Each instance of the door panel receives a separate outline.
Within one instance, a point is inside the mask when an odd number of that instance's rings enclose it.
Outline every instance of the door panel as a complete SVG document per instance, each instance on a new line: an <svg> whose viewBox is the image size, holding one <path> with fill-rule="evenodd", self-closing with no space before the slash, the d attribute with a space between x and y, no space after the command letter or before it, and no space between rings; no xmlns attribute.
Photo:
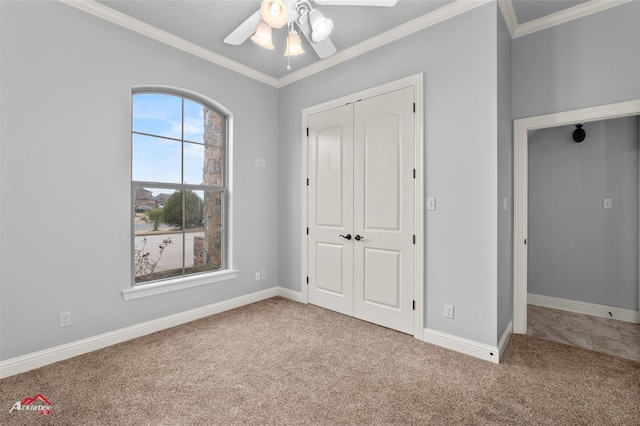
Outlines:
<svg viewBox="0 0 640 426"><path fill-rule="evenodd" d="M349 315L353 315L353 240L347 240L339 236L353 233L353 117L351 104L309 116L308 160L309 180L308 196L309 232L308 240L309 272L309 303Z"/></svg>
<svg viewBox="0 0 640 426"><path fill-rule="evenodd" d="M365 236L361 241L354 241L354 315L361 319L408 333L413 333L413 299L414 249L413 240L415 207L414 202L415 181L413 174L415 163L415 120L413 111L414 93L413 88L407 88L356 103L354 115L354 233Z"/></svg>
<svg viewBox="0 0 640 426"><path fill-rule="evenodd" d="M363 129L364 171L364 221L366 229L390 229L397 230L399 226L399 208L400 186L401 150L399 134L400 130L400 117L393 112L370 116L363 124Z"/></svg>
<svg viewBox="0 0 640 426"><path fill-rule="evenodd" d="M315 287L318 291L332 293L339 296L344 296L344 285L352 285L351 280L345 283L343 278L344 274L343 272L344 266L343 260L344 256L344 246L340 245L323 243L317 243L316 248L316 259L317 270Z"/></svg>
<svg viewBox="0 0 640 426"><path fill-rule="evenodd" d="M343 156L345 148L345 143L349 144L352 142L343 140L343 127L333 125L319 130L315 136L316 147L316 165L315 186L317 190L316 216L318 226L331 226L342 227L344 218L343 193L344 183Z"/></svg>
<svg viewBox="0 0 640 426"><path fill-rule="evenodd" d="M374 249L375 248L365 248L364 251L364 303L381 305L382 307L400 310L401 282L401 253L398 251Z"/></svg>

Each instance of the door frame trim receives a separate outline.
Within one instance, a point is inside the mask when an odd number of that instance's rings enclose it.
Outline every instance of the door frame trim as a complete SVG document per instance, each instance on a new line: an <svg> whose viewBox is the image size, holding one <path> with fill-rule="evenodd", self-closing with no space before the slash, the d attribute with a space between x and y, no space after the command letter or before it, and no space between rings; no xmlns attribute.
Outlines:
<svg viewBox="0 0 640 426"><path fill-rule="evenodd" d="M528 251L525 241L528 237L528 131L545 128L631 116L640 115L640 99L624 102L604 105L514 120L514 211L513 254L513 333L522 334L527 334L527 273Z"/></svg>
<svg viewBox="0 0 640 426"><path fill-rule="evenodd" d="M301 277L302 299L308 304L308 255L307 238L308 216L308 193L307 189L308 167L308 156L307 129L308 117L313 114L367 98L381 95L408 87L413 87L415 96L415 157L416 181L414 197L415 212L414 221L414 230L416 237L416 243L414 253L414 283L413 287L415 303L413 334L416 339L424 340L424 210L424 73L419 73L410 76L313 106L302 109L301 140L302 144L301 197Z"/></svg>

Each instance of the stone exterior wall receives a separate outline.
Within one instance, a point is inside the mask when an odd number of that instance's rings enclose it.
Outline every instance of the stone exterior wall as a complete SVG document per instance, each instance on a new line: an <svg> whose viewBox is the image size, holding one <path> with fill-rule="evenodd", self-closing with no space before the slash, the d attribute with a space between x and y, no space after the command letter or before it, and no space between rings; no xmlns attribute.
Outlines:
<svg viewBox="0 0 640 426"><path fill-rule="evenodd" d="M226 117L216 111L204 107L204 140L205 146L203 174L203 184L222 187L224 185L225 157ZM196 238L194 244L196 265L209 264L213 267L221 267L223 262L222 253L222 196L221 192L204 192L204 218L205 234L204 238Z"/></svg>

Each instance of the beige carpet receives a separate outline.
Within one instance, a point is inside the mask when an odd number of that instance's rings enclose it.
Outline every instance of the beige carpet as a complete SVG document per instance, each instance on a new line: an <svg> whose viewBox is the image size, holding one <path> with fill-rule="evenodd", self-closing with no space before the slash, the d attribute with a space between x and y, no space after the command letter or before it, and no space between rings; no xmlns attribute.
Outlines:
<svg viewBox="0 0 640 426"><path fill-rule="evenodd" d="M422 342L409 336L312 306L274 298L1 380L0 385L0 425L28 424L105 425L356 424L470 425L485 424L580 425L638 425L640 421L640 363L522 335L513 335L501 364L496 365ZM51 404L51 414L43 417L36 412L9 411L16 401L42 394Z"/></svg>

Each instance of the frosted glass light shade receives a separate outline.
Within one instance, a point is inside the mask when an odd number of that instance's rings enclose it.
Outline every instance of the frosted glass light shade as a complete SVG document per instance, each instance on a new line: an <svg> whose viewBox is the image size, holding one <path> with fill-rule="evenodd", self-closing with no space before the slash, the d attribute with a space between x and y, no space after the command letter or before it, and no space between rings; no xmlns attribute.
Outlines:
<svg viewBox="0 0 640 426"><path fill-rule="evenodd" d="M312 40L315 42L320 42L324 40L331 34L333 27L333 21L325 17L321 12L316 9L310 10L309 17L310 23L312 30Z"/></svg>
<svg viewBox="0 0 640 426"><path fill-rule="evenodd" d="M262 19L272 28L280 28L287 23L288 19L288 12L286 6L282 0L263 0L261 7L261 11Z"/></svg>
<svg viewBox="0 0 640 426"><path fill-rule="evenodd" d="M293 56L303 54L306 52L302 49L300 37L295 30L291 30L287 37L287 48L284 56Z"/></svg>
<svg viewBox="0 0 640 426"><path fill-rule="evenodd" d="M274 46L272 42L272 28L263 21L258 24L255 34L251 38L252 41L262 47L270 50L274 50Z"/></svg>

